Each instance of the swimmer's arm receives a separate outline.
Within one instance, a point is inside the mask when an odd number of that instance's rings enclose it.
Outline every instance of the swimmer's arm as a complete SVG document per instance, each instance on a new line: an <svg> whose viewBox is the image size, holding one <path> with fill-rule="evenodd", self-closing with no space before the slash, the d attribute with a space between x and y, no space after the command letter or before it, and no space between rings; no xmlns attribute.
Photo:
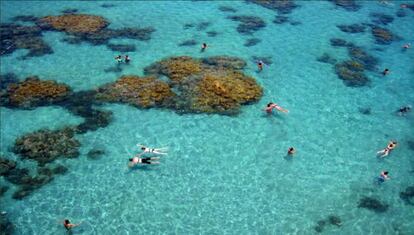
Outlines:
<svg viewBox="0 0 414 235"><path fill-rule="evenodd" d="M279 106L275 106L276 109L282 112L286 113L290 112L288 110L284 109L283 108Z"/></svg>

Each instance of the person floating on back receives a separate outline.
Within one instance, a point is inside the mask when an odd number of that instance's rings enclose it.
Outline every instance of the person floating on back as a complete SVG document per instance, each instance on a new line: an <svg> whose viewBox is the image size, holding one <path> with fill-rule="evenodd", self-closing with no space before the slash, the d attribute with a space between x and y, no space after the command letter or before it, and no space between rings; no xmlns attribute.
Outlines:
<svg viewBox="0 0 414 235"><path fill-rule="evenodd" d="M286 113L290 112L288 110L284 109L278 105L274 103L270 102L271 103L268 103L265 109L265 111L269 114L271 114L274 108L275 109L276 109L282 112Z"/></svg>
<svg viewBox="0 0 414 235"><path fill-rule="evenodd" d="M143 152L144 153L151 153L163 155L167 155L166 151L169 149L165 147L163 148L150 148L143 145L137 144L138 148L139 146Z"/></svg>
<svg viewBox="0 0 414 235"><path fill-rule="evenodd" d="M75 224L69 223L71 222L67 219L65 219L63 223L64 226L68 231L75 227L79 226L81 223L77 224Z"/></svg>
<svg viewBox="0 0 414 235"><path fill-rule="evenodd" d="M138 155L134 157L129 159L128 167L132 168L133 167L136 165L141 164L159 164L158 160L160 159L157 157L152 157L142 158L138 157L141 155Z"/></svg>
<svg viewBox="0 0 414 235"><path fill-rule="evenodd" d="M202 43L201 50L201 52L204 52L206 50L207 46L207 44L206 43Z"/></svg>
<svg viewBox="0 0 414 235"><path fill-rule="evenodd" d="M409 112L411 111L411 107L409 104L408 106L404 106L402 107L397 111L398 115L403 116L404 116Z"/></svg>
<svg viewBox="0 0 414 235"><path fill-rule="evenodd" d="M390 71L389 70L387 67L386 69L383 69L385 70L381 73L385 76L388 75Z"/></svg>
<svg viewBox="0 0 414 235"><path fill-rule="evenodd" d="M377 154L380 155L381 158L388 156L391 151L397 146L397 142L395 141L390 141L388 145L385 149L378 151Z"/></svg>
<svg viewBox="0 0 414 235"><path fill-rule="evenodd" d="M410 48L411 47L411 43L407 43L403 45L402 48L405 49L405 50Z"/></svg>

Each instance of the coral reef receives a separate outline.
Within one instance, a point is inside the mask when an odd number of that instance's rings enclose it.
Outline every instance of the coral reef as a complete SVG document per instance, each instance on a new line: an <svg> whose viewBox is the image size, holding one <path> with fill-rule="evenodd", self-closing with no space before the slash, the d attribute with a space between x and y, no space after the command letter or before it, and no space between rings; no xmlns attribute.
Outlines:
<svg viewBox="0 0 414 235"><path fill-rule="evenodd" d="M17 77L14 73L6 73L8 74L4 74L0 75L0 90L4 90L4 92L8 92L5 89L7 88L9 84L18 83L19 81Z"/></svg>
<svg viewBox="0 0 414 235"><path fill-rule="evenodd" d="M91 160L96 160L101 158L104 153L105 155L105 151L101 149L99 149L93 148L95 149L91 149L87 154L87 158Z"/></svg>
<svg viewBox="0 0 414 235"><path fill-rule="evenodd" d="M71 128L65 128L60 130L52 131L46 129L27 134L17 139L16 140L13 148L13 152L20 155L22 158L26 158L31 159L37 161L40 166L43 166L47 163L53 162L56 158L63 157L73 158L78 157L79 153L78 148L80 146L80 142L74 138L75 131Z"/></svg>
<svg viewBox="0 0 414 235"><path fill-rule="evenodd" d="M255 16L251 16L242 15L238 16L229 16L228 18L234 21L237 21L241 23L237 26L237 31L241 34L250 35L257 31L266 26L266 23L260 18Z"/></svg>
<svg viewBox="0 0 414 235"><path fill-rule="evenodd" d="M1 198L4 194L5 193L8 191L9 187L7 186L0 185L0 196Z"/></svg>
<svg viewBox="0 0 414 235"><path fill-rule="evenodd" d="M360 208L365 208L369 210L373 211L377 213L382 213L387 211L389 207L390 206L374 198L370 197L364 197L360 199L358 206Z"/></svg>
<svg viewBox="0 0 414 235"><path fill-rule="evenodd" d="M373 56L370 55L366 52L360 47L354 46L349 46L348 49L348 53L351 58L356 61L364 65L364 68L368 70L375 71L376 71L378 63L378 59Z"/></svg>
<svg viewBox="0 0 414 235"><path fill-rule="evenodd" d="M234 8L227 6L220 6L218 9L223 12L229 12L234 13L238 11Z"/></svg>
<svg viewBox="0 0 414 235"><path fill-rule="evenodd" d="M179 82L187 76L196 74L200 73L202 69L200 62L190 57L184 56L179 57L174 57L162 60L156 63L145 68L144 69L145 74L150 75L164 75L170 78L174 82Z"/></svg>
<svg viewBox="0 0 414 235"><path fill-rule="evenodd" d="M123 76L114 83L106 85L100 88L99 87L99 92L96 96L98 100L109 102L122 102L137 106L143 108L149 108L153 107L166 106L173 99L175 95L171 90L168 84L160 80L158 80L153 77L143 77L141 78L137 76Z"/></svg>
<svg viewBox="0 0 414 235"><path fill-rule="evenodd" d="M348 45L347 41L342 39L336 38L331 38L330 40L330 44L335 47L348 47Z"/></svg>
<svg viewBox="0 0 414 235"><path fill-rule="evenodd" d="M185 30L188 29L193 28L195 25L192 23L187 23L183 26L183 30L184 28Z"/></svg>
<svg viewBox="0 0 414 235"><path fill-rule="evenodd" d="M386 45L391 44L394 40L398 40L399 38L399 37L393 34L390 30L383 28L375 26L373 26L371 32L375 39L375 41L377 44Z"/></svg>
<svg viewBox="0 0 414 235"><path fill-rule="evenodd" d="M405 201L407 204L412 205L414 206L414 186L410 186L406 188L405 191L401 192L400 193L399 195L401 199Z"/></svg>
<svg viewBox="0 0 414 235"><path fill-rule="evenodd" d="M54 81L49 80L45 81L40 80L38 77L34 76L35 77L29 77L24 81L18 83L14 83L8 84L7 89L1 100L3 105L14 107L27 108L31 108L39 106L54 104L60 101L66 97L71 92L69 87L63 84L59 84Z"/></svg>
<svg viewBox="0 0 414 235"><path fill-rule="evenodd" d="M249 47L253 46L261 42L261 39L255 38L250 38L249 40L248 38L244 44L244 46Z"/></svg>
<svg viewBox="0 0 414 235"><path fill-rule="evenodd" d="M196 40L192 39L184 41L177 45L180 46L194 46L198 44Z"/></svg>
<svg viewBox="0 0 414 235"><path fill-rule="evenodd" d="M352 87L358 87L366 85L369 83L369 79L365 76L363 72L364 70L364 65L356 61L350 60L349 61L345 61L341 63L339 63L335 65L335 69L336 73L340 79L342 79L345 85Z"/></svg>
<svg viewBox="0 0 414 235"><path fill-rule="evenodd" d="M9 220L6 215L7 214L0 213L0 231L1 235L12 235L14 232L14 227L12 223Z"/></svg>
<svg viewBox="0 0 414 235"><path fill-rule="evenodd" d="M373 22L377 24L386 25L393 22L394 18L390 15L389 15L382 13L371 13L370 16L375 19L373 19Z"/></svg>
<svg viewBox="0 0 414 235"><path fill-rule="evenodd" d="M356 33L360 33L365 32L366 27L364 25L360 24L355 24L347 25L341 24L343 25L337 25L338 28L342 31L348 33L352 33L352 34Z"/></svg>
<svg viewBox="0 0 414 235"><path fill-rule="evenodd" d="M332 2L337 6L341 7L348 11L358 11L361 7L361 6L357 4L355 0L329 0Z"/></svg>
<svg viewBox="0 0 414 235"><path fill-rule="evenodd" d="M12 160L10 160L0 156L0 176L3 176L9 174L10 171L16 168L16 162Z"/></svg>
<svg viewBox="0 0 414 235"><path fill-rule="evenodd" d="M113 51L120 52L132 52L136 51L136 49L135 45L129 45L117 44L113 44L109 43L108 45L107 43L107 47Z"/></svg>
<svg viewBox="0 0 414 235"><path fill-rule="evenodd" d="M293 0L246 0L249 2L253 2L251 3L257 4L268 9L276 11L280 14L286 14L291 13L291 11L297 7L298 7Z"/></svg>
<svg viewBox="0 0 414 235"><path fill-rule="evenodd" d="M52 16L48 16L40 18L36 23L43 29L49 30L51 29L65 32L74 34L77 33L94 33L100 31L109 25L109 22L104 19L104 18L100 16L81 14L64 14L66 15Z"/></svg>
<svg viewBox="0 0 414 235"><path fill-rule="evenodd" d="M79 12L78 11L78 9L70 8L68 9L67 9L60 11L64 14L71 14Z"/></svg>
<svg viewBox="0 0 414 235"><path fill-rule="evenodd" d="M319 233L323 232L324 229L328 222L332 225L334 225L338 227L342 226L342 222L339 216L333 215L329 215L327 219L321 220L319 220L314 228L315 231Z"/></svg>
<svg viewBox="0 0 414 235"><path fill-rule="evenodd" d="M215 57L210 57L202 59L202 63L205 65L221 68L226 68L235 70L239 70L243 69L246 65L246 62L240 59L234 57L218 56L213 56Z"/></svg>
<svg viewBox="0 0 414 235"><path fill-rule="evenodd" d="M48 54L52 54L53 52L52 48L41 39L42 33L41 28L34 26L23 26L16 24L0 24L0 36L1 40L0 45L0 55L4 55L13 53L17 49L27 49L30 51L22 58L35 57L42 56Z"/></svg>
<svg viewBox="0 0 414 235"><path fill-rule="evenodd" d="M12 21L30 22L35 22L39 19L35 16L31 15L18 15L20 16L16 16L12 18Z"/></svg>

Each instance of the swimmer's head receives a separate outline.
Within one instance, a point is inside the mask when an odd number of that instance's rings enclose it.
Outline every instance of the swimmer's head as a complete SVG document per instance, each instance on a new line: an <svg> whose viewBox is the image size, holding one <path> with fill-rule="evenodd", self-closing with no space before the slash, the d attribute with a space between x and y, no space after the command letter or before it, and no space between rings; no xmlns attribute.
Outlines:
<svg viewBox="0 0 414 235"><path fill-rule="evenodd" d="M130 160L132 163L133 159L134 158L129 158L129 162Z"/></svg>
<svg viewBox="0 0 414 235"><path fill-rule="evenodd" d="M267 107L269 107L274 104L271 102L267 104Z"/></svg>
<svg viewBox="0 0 414 235"><path fill-rule="evenodd" d="M145 147L141 147L141 150L145 150L146 148Z"/></svg>
<svg viewBox="0 0 414 235"><path fill-rule="evenodd" d="M388 171L386 171L382 173L385 175L388 175Z"/></svg>
<svg viewBox="0 0 414 235"><path fill-rule="evenodd" d="M67 224L69 224L71 222L67 219L65 219L64 223Z"/></svg>

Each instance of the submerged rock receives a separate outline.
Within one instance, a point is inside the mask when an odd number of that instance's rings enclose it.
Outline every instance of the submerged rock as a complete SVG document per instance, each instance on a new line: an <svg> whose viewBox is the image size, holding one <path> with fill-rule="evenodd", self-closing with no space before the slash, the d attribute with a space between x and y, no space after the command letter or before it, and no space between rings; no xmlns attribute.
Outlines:
<svg viewBox="0 0 414 235"><path fill-rule="evenodd" d="M342 39L337 38L333 38L331 39L330 40L330 44L335 47L348 47L348 45L347 41Z"/></svg>
<svg viewBox="0 0 414 235"><path fill-rule="evenodd" d="M261 42L261 39L255 38L250 38L249 40L248 38L244 44L244 46L249 47L253 46Z"/></svg>
<svg viewBox="0 0 414 235"><path fill-rule="evenodd" d="M9 187L7 186L0 185L0 196L1 198L4 194L5 193L8 191Z"/></svg>
<svg viewBox="0 0 414 235"><path fill-rule="evenodd" d="M240 59L234 57L220 56L212 56L214 57L210 57L202 59L202 63L205 65L221 68L226 68L230 69L239 70L243 69L246 65L246 62Z"/></svg>
<svg viewBox="0 0 414 235"><path fill-rule="evenodd" d="M74 138L75 131L71 128L66 128L61 130L51 131L46 129L27 134L21 137L16 140L13 148L13 152L20 155L22 158L26 158L31 159L37 161L40 166L44 165L51 162L60 157L74 158L79 156L79 150L80 142Z"/></svg>
<svg viewBox="0 0 414 235"><path fill-rule="evenodd" d="M61 12L65 14L71 14L79 12L78 11L78 9L70 8L68 9L62 10Z"/></svg>
<svg viewBox="0 0 414 235"><path fill-rule="evenodd" d="M349 25L337 25L338 28L342 31L348 33L360 33L365 32L366 27L364 25L360 24L353 24Z"/></svg>
<svg viewBox="0 0 414 235"><path fill-rule="evenodd" d="M399 195L401 199L405 201L407 204L412 205L414 206L414 186L410 186L405 189L406 190L402 192L401 191Z"/></svg>
<svg viewBox="0 0 414 235"><path fill-rule="evenodd" d="M16 162L12 160L7 159L2 157L0 157L0 176L8 175L10 171L16 168Z"/></svg>
<svg viewBox="0 0 414 235"><path fill-rule="evenodd" d="M105 154L105 150L99 149L91 149L87 154L87 158L91 160L95 160L99 159Z"/></svg>
<svg viewBox="0 0 414 235"><path fill-rule="evenodd" d="M273 19L273 23L278 24L283 24L289 22L289 18L286 16L276 16L274 20Z"/></svg>
<svg viewBox="0 0 414 235"><path fill-rule="evenodd" d="M340 227L342 225L342 221L341 220L338 216L334 215L330 215L328 218L328 222L329 221L331 225L336 225L334 226Z"/></svg>
<svg viewBox="0 0 414 235"><path fill-rule="evenodd" d="M13 168L4 175L6 180L13 184L21 185L27 183L30 179L29 170L25 168Z"/></svg>
<svg viewBox="0 0 414 235"><path fill-rule="evenodd" d="M370 197L364 197L360 199L358 206L360 208L365 208L369 210L373 211L377 213L383 213L387 211L389 207L390 206L374 198Z"/></svg>
<svg viewBox="0 0 414 235"><path fill-rule="evenodd" d="M266 26L266 24L260 17L252 16L241 15L239 16L229 16L228 18L234 21L237 21L241 23L237 26L237 31L241 34L245 34L250 35L257 31Z"/></svg>
<svg viewBox="0 0 414 235"><path fill-rule="evenodd" d="M6 214L0 213L0 227L1 235L10 235L14 234L14 227L13 225L7 217Z"/></svg>
<svg viewBox="0 0 414 235"><path fill-rule="evenodd" d="M370 115L372 113L371 108L358 108L358 111L362 114L366 115Z"/></svg>
<svg viewBox="0 0 414 235"><path fill-rule="evenodd" d="M55 104L66 98L70 93L71 91L68 85L60 84L54 81L50 80L41 80L35 76L33 77L27 77L23 82L13 83L8 85L6 94L3 95L2 100L2 105L14 107L25 108L31 108L39 106Z"/></svg>
<svg viewBox="0 0 414 235"><path fill-rule="evenodd" d="M348 11L358 11L361 7L361 6L357 4L355 0L329 0L332 2L337 6L341 7Z"/></svg>
<svg viewBox="0 0 414 235"><path fill-rule="evenodd" d="M370 70L371 71L375 71L377 70L377 66L379 62L377 58L373 56L370 55L360 47L354 46L350 46L352 47L348 47L348 53L351 58L356 61L364 65L364 69Z"/></svg>
<svg viewBox="0 0 414 235"><path fill-rule="evenodd" d="M36 22L38 19L39 18L33 15L18 15L20 16L16 16L12 18L12 21L30 22Z"/></svg>
<svg viewBox="0 0 414 235"><path fill-rule="evenodd" d="M268 9L276 11L280 14L287 14L291 13L291 11L297 7L298 7L293 0L247 0L247 1L252 3L257 4Z"/></svg>

